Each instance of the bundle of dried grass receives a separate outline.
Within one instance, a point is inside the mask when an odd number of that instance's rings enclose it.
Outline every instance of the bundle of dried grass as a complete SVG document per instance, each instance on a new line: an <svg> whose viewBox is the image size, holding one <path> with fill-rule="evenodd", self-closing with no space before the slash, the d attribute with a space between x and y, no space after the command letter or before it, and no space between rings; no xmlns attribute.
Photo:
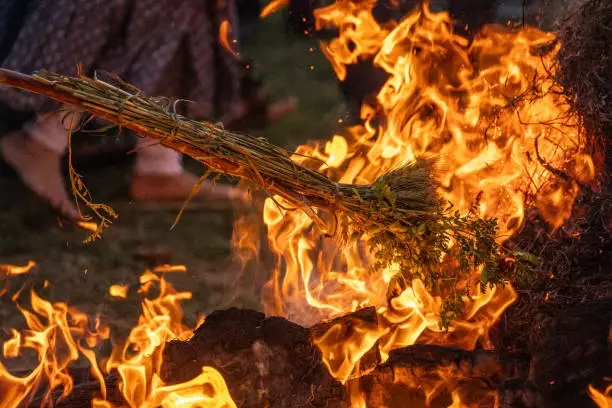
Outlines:
<svg viewBox="0 0 612 408"><path fill-rule="evenodd" d="M322 225L312 208L324 209L329 212L346 214L360 227L372 222L387 225L411 215L435 214L440 204L436 194L432 170L433 161L421 159L397 169L385 175L376 183L368 185L356 185L337 183L317 172L299 165L292 161L288 152L264 139L227 131L219 124L190 120L175 113L175 105L165 98L150 98L140 94L136 89L123 89L101 80L84 77L68 77L51 73L41 73L29 76L3 69L0 73L0 82L44 95L90 112L120 126L158 140L161 144L181 152L203 163L213 171L255 182L271 196L278 195L294 206L305 211ZM380 211L380 206L386 197L388 206L393 206L393 211ZM383 191L382 185L388 186L388 191Z"/></svg>
<svg viewBox="0 0 612 408"><path fill-rule="evenodd" d="M317 172L299 165L291 160L289 153L266 140L226 131L221 125L191 120L176 114L173 104L168 99L147 97L128 85L116 86L95 78L69 77L51 73L39 73L33 76L0 69L0 83L43 95L84 110L124 128L158 140L162 144L202 162L212 171L252 181L268 193L269 197L280 196L286 201L277 205L287 210L287 204L304 211L328 234L345 239L351 234L367 234L378 261L376 267L399 265L400 271L390 291L391 297L415 278L423 280L429 288L445 299L446 324L463 309L461 297L466 291L464 283L470 279L473 269L482 268L480 283L482 288L502 282L505 278L498 267L499 259L508 255L496 242L497 225L494 219L479 220L474 211L464 215L449 213L449 207L437 198L432 159L418 159L384 175L370 185L355 185L338 183ZM329 213L332 217L321 217L317 210ZM334 219L330 228L323 218Z"/></svg>

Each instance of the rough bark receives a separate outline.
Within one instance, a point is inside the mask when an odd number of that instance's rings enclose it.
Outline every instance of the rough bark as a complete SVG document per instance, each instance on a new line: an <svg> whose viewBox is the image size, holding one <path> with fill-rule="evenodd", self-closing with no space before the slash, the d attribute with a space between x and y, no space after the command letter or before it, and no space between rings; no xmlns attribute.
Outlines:
<svg viewBox="0 0 612 408"><path fill-rule="evenodd" d="M528 373L528 360L515 355L505 355L483 350L468 351L429 345L416 345L392 351L388 360L372 373L359 379L359 387L364 394L368 406L403 407L423 407L438 408L450 406L453 401L452 393L460 398L463 404L475 404L480 407L494 407L497 399L501 406L518 407L515 402L527 400L542 401L536 386L525 380ZM509 383L520 383L520 387L510 388ZM524 405L528 407L542 407L542 405ZM426 395L430 396L428 405Z"/></svg>
<svg viewBox="0 0 612 408"><path fill-rule="evenodd" d="M450 391L454 391L466 401L484 401L481 406L494 406L497 390L509 379L527 378L528 359L481 350L471 352L426 345L417 345L393 351L386 362L373 368L371 362L378 358L377 349L366 357L370 364L367 370L362 366L345 387L330 375L313 340L334 325L341 325L340 335L350 336L355 320L373 323L371 311L367 309L307 329L278 317L265 317L262 313L246 310L231 309L212 313L188 342L171 342L166 346L162 376L165 382L174 383L188 380L196 375L204 365L212 366L221 372L238 407L347 407L351 405L348 389L357 387L370 406L405 407L408 400L414 407L425 406L425 389L441 383L441 374L445 376L445 381L452 389L442 389L434 394L430 407L446 407L451 400ZM515 400L519 397L507 391Z"/></svg>
<svg viewBox="0 0 612 408"><path fill-rule="evenodd" d="M89 370L87 367L75 372L71 371L75 384L71 393L65 399L60 399L63 389L54 390L46 401L47 403L51 402L53 407L58 408L70 408L87 407L91 406L92 399L101 397L100 388L100 383L89 376ZM107 393L107 401L117 406L121 406L126 403L118 387L118 377L116 373L104 377ZM44 393L38 393L27 406L35 408L41 407L45 399Z"/></svg>
<svg viewBox="0 0 612 408"><path fill-rule="evenodd" d="M370 407L384 406L391 408L447 407L452 403L453 393L465 403L472 403L480 407L494 407L497 400L500 407L543 407L542 398L536 385L528 381L529 359L523 356L480 350L468 351L429 345L416 345L392 351L387 361L381 364L377 345L364 357L370 364L362 364L361 370L353 373L353 377L345 386L334 379L323 362L321 353L314 342L334 326L340 338L350 338L356 324L378 324L375 310L368 308L306 329L281 317L267 317L262 313L236 308L212 313L189 341L173 341L166 345L161 375L166 383L178 383L192 379L201 372L201 366L212 366L221 373L237 406L243 408L266 406L270 408L325 407L351 407L350 389L356 390ZM83 368L73 375L76 384L71 396L57 402L61 389L53 393L54 406L69 408L87 406L93 397L99 396L99 384L91 378L87 369ZM117 405L122 403L116 373L106 377L107 391L110 400ZM40 406L42 395L37 395L31 406ZM428 405L426 395L430 396Z"/></svg>
<svg viewBox="0 0 612 408"><path fill-rule="evenodd" d="M211 366L219 370L228 385L232 397L239 407L262 407L268 403L270 407L303 407L308 406L345 407L348 397L345 388L331 376L321 360L321 353L311 342L309 330L279 317L267 317L262 313L248 310L231 309L210 314L188 342L174 341L166 346L161 376L165 382L176 383L191 379L200 371L202 366Z"/></svg>

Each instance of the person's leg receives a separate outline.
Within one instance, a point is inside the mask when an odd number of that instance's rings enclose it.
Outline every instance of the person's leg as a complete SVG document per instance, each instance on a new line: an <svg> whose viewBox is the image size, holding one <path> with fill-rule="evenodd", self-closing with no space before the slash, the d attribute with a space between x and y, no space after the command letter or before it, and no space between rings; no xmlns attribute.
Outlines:
<svg viewBox="0 0 612 408"><path fill-rule="evenodd" d="M137 155L135 161L130 192L133 199L139 201L181 201L188 198L194 186L198 181L198 177L184 170L182 164L182 157L180 153L165 147L153 140L143 138L139 138L137 144ZM216 185L213 191L210 181L202 184L197 198L213 198L226 199L241 198L241 193L230 186L223 184Z"/></svg>
<svg viewBox="0 0 612 408"><path fill-rule="evenodd" d="M31 140L49 150L59 156L63 155L67 148L68 142L68 131L73 115L72 113L67 115L63 112L56 112L39 116L35 121L28 124L24 127L24 131ZM79 123L81 115L77 113L75 118L75 127Z"/></svg>
<svg viewBox="0 0 612 408"><path fill-rule="evenodd" d="M194 13L187 21L179 19L176 20L189 35L178 42L175 48L167 50L162 59L158 58L145 65L146 60L138 62L146 68L152 70L153 74L141 79L142 72L135 73L130 78L147 86L142 91L149 94L188 99L191 103L183 102L176 105L177 113L194 118L210 119L215 113L214 107L217 96L220 106L231 106L239 88L237 73L240 67L236 56L224 50L217 56L214 48L219 45L215 39L219 29L217 25L224 21L235 22L236 12L234 1L220 2L202 2L192 0ZM130 191L132 198L138 201L182 201L188 198L199 178L183 169L180 153L162 146L153 139L139 139L137 146L137 155L134 166ZM238 191L228 185L218 184L213 191L210 183L203 183L197 198L232 198L240 195ZM144 48L154 50L159 49L159 42L153 37L149 36ZM167 33L166 24L161 24L160 39L164 40ZM230 41L236 37L236 26L232 25ZM215 89L222 89L224 95L215 95ZM157 77L158 81L146 82L152 77ZM138 7L144 7L147 2L141 2ZM160 14L159 19L164 20L166 15ZM220 65L218 69L214 68L217 61ZM170 5L171 0L164 1ZM133 24L141 24L137 20ZM227 101L222 96L227 97Z"/></svg>
<svg viewBox="0 0 612 408"><path fill-rule="evenodd" d="M42 116L37 120L25 127L20 131L15 131L4 136L0 141L0 153L5 161L15 170L27 187L67 217L77 219L79 214L66 189L65 181L61 167L61 161L67 145L67 131L62 121L64 113L54 113Z"/></svg>
<svg viewBox="0 0 612 408"><path fill-rule="evenodd" d="M144 138L138 138L136 146L137 153L134 165L134 173L140 175L175 175L179 174L183 171L181 154L158 143L157 141Z"/></svg>

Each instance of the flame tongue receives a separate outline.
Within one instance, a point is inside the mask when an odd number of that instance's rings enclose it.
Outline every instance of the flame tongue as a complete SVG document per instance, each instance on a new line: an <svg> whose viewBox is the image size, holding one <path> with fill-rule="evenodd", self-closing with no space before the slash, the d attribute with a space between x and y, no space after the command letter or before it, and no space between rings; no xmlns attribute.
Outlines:
<svg viewBox="0 0 612 408"><path fill-rule="evenodd" d="M594 179L594 164L585 149L585 135L550 76L556 51L553 35L529 27L516 31L495 26L487 27L469 45L466 39L454 34L448 13L433 13L424 5L398 23L379 24L372 15L373 1L340 0L315 12L317 28L336 26L339 36L321 46L340 80L345 80L346 66L370 58L390 76L377 95L376 106L362 106L363 125L350 128L345 135L336 135L326 144L311 143L298 148L293 160L345 183L366 184L374 182L387 171L423 155L436 155L442 159L438 174L439 194L462 212L468 211L477 196L481 197L476 210L482 216L498 218L500 224L499 243L505 241L521 227L526 206L532 206L555 229L569 217L580 184ZM493 347L487 335L490 328L517 296L510 284L481 292L475 283L481 278L482 269L475 269L471 277L456 284L469 290L471 297L462 297L463 319L456 319L447 333L439 327L442 298L426 288L432 286L417 277L388 304L387 290L400 265L373 272L369 269L374 260L366 236L353 245L339 245L331 240L321 240L309 217L298 211L282 213L268 198L263 213L271 249L277 254L278 264L264 291L263 301L268 314L282 315L306 325L368 306L377 306L381 320L376 329L364 329L359 336L342 342L344 349L339 350L333 329L318 341L332 374L344 381L362 355L377 341L383 354L418 341L465 348ZM537 51L549 47L549 53Z"/></svg>
<svg viewBox="0 0 612 408"><path fill-rule="evenodd" d="M105 366L107 372L116 371L120 378L119 387L124 400L131 407L182 407L186 408L206 406L221 408L235 408L223 379L217 371L210 367L203 367L200 375L187 382L171 385L165 384L159 376L164 344L173 339L186 339L193 331L183 324L180 302L191 297L191 292L178 292L168 282L151 272L145 272L141 278L141 292L146 295L155 285L159 291L157 297L144 299L138 324L131 332L125 343L115 347ZM100 397L92 400L92 406L99 408L112 408L112 404L106 401L107 393L103 375L97 360L96 347L109 337L110 332L107 327L62 303L50 303L31 291L31 309L19 307L29 328L21 332L13 329L11 338L2 345L4 358L20 357L25 349L32 349L38 357L38 365L25 377L15 377L0 362L0 408L11 408L19 406L45 384L47 388L42 400L43 405L53 404L52 393L54 389L62 389L60 399L69 395L73 388L73 380L68 371L68 366L83 357L89 361L92 375L100 384ZM186 270L183 266L169 267L159 268L159 272L175 272ZM117 293L117 286L113 286L110 293Z"/></svg>
<svg viewBox="0 0 612 408"><path fill-rule="evenodd" d="M27 273L37 265L34 261L30 261L24 266L14 265L0 264L0 277L6 277L23 274Z"/></svg>
<svg viewBox="0 0 612 408"><path fill-rule="evenodd" d="M159 376L162 360L162 355L165 343L175 339L188 339L194 331L182 323L183 315L180 302L191 298L191 292L178 292L164 279L151 272L145 272L141 277L141 292L146 293L154 286L158 286L159 294L155 299L143 299L142 312L137 325L131 332L126 342L120 347L115 347L106 364L107 371L117 370L121 379L120 389L127 403L133 407L195 407L208 406L222 408L235 407L222 377L217 371L210 367L203 367L202 374L191 380L180 384L166 385ZM184 266L165 266L156 269L157 272L182 272L186 270Z"/></svg>
<svg viewBox="0 0 612 408"><path fill-rule="evenodd" d="M599 408L608 408L612 407L612 378L606 378L607 382L609 383L604 390L600 391L591 385L590 384L588 388L588 392L591 398Z"/></svg>
<svg viewBox="0 0 612 408"><path fill-rule="evenodd" d="M5 358L15 358L21 355L23 349L31 349L38 355L39 363L26 377L20 378L11 375L0 362L0 389L6 389L8 397L3 399L1 406L16 406L40 386L44 379L47 383L48 388L43 398L43 402L48 402L52 391L59 387L64 388L61 397L69 396L73 387L73 381L68 372L68 366L79 358L81 353L90 360L92 373L97 378L101 380L101 374L90 347L95 346L108 337L108 330L104 327L98 327L94 330L90 329L88 317L78 311L71 309L64 303L58 303L52 304L31 292L31 311L19 306L20 310L26 319L29 329L22 332L12 330L12 338L3 344L3 354ZM102 388L101 393L106 393Z"/></svg>

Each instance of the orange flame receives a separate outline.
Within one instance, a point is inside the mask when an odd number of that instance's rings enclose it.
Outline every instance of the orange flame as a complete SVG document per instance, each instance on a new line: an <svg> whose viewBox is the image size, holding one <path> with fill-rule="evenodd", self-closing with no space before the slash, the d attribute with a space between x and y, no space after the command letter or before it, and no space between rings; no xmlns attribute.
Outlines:
<svg viewBox="0 0 612 408"><path fill-rule="evenodd" d="M23 274L27 273L37 265L34 261L30 260L26 265L22 266L7 264L0 264L0 277L6 277Z"/></svg>
<svg viewBox="0 0 612 408"><path fill-rule="evenodd" d="M101 393L105 395L101 372L91 349L108 337L108 329L97 322L95 330L90 330L88 317L81 313L68 307L65 303L51 303L39 297L32 290L31 295L31 311L19 306L29 328L21 332L12 329L12 338L3 344L3 357L8 358L15 358L21 355L23 349L30 349L38 354L39 364L26 377L17 377L9 373L2 363L0 363L0 393L4 398L0 403L1 407L16 407L46 380L48 388L42 403L49 403L52 390L63 387L62 398L70 394L73 387L73 381L67 370L69 364L77 360L81 354L90 361L92 374L102 384Z"/></svg>
<svg viewBox="0 0 612 408"><path fill-rule="evenodd" d="M229 21L225 20L221 22L219 30L219 40L221 44L226 50L230 52L237 57L239 55L234 49L232 45L235 41L230 42L229 36L230 28Z"/></svg>
<svg viewBox="0 0 612 408"><path fill-rule="evenodd" d="M591 385L589 385L588 390L590 396L599 408L612 408L612 379L607 377L606 381L611 383L603 390L605 391L600 391L595 388Z"/></svg>
<svg viewBox="0 0 612 408"><path fill-rule="evenodd" d="M182 272L186 272L187 270L186 266L184 265L162 265L155 267L153 270L154 273L167 273Z"/></svg>
<svg viewBox="0 0 612 408"><path fill-rule="evenodd" d="M191 298L191 292L177 292L167 281L148 271L141 276L141 292L146 294L153 286L157 286L159 293L156 298L143 300L142 311L138 324L132 331L124 344L114 348L104 367L106 372L117 371L120 379L119 388L129 407L200 407L235 408L224 380L216 370L210 367L203 367L200 375L189 381L174 385L166 385L159 376L165 342L174 339L187 339L193 330L183 325L180 301ZM111 408L112 404L106 400L106 389L103 374L97 359L96 347L109 338L110 330L96 319L92 322L89 317L61 303L50 303L31 291L31 311L19 306L29 328L21 332L13 329L11 338L2 345L4 358L15 358L21 355L23 349L33 349L38 356L38 365L25 377L14 376L0 362L0 393L3 397L0 407L11 408L19 406L46 382L47 386L43 404L52 405L52 390L62 387L60 399L70 395L74 382L68 371L68 366L82 356L89 360L93 377L100 383L100 397L92 400L92 407ZM113 285L110 290L121 296L125 294L126 286ZM160 268L163 272L185 270L183 266Z"/></svg>
<svg viewBox="0 0 612 408"><path fill-rule="evenodd" d="M554 36L529 27L517 32L489 26L471 43L454 33L448 13L433 13L424 5L398 23L378 24L371 12L376 0L355 1L342 0L316 11L317 27L334 26L339 28L339 37L321 45L341 81L346 77L346 66L369 57L390 76L376 98L376 106L363 105L361 114L366 124L350 128L346 135L334 135L330 142L300 145L292 159L344 183L369 183L396 165L424 154L441 156L444 167L439 173L440 194L465 212L479 193L483 192L480 214L499 218L503 241L519 229L527 207L534 207L553 228L558 228L569 216L581 183L589 183L595 176L595 165L584 149L585 136L549 75L556 50L547 54L537 51L552 43ZM389 300L386 293L398 268L371 272L372 257L364 237L348 245L322 239L310 216L297 211L284 213L268 198L263 211L270 245L277 256L277 265L264 291L263 303L267 313L282 315L305 326L368 306L376 306L379 323L352 326L349 340L337 325L315 340L332 375L346 383L367 351L377 345L385 359L391 350L421 342L469 349L493 347L488 331L517 296L510 284L481 291L475 283L481 271L475 269L472 280L460 282L472 295L464 299L464 313L447 331L440 329L441 298L429 292L423 281L415 279L408 288ZM191 292L179 292L155 273L182 272L184 267L165 266L141 275L139 293L144 294L157 287L158 297L143 299L141 317L124 343L114 349L104 365L105 372L116 371L120 378L120 390L131 407L178 406L235 407L220 373L206 366L198 377L178 385L165 385L159 376L164 344L171 339L187 339L193 331L182 323L181 301L191 298ZM38 354L38 365L25 377L15 377L0 363L0 407L17 407L45 381L48 386L45 398L49 404L52 390L62 387L64 397L70 393L73 381L66 368L82 354L90 361L94 377L100 381L101 398L92 402L94 407L113 407L106 399L103 379L94 348L109 336L108 329L96 321L92 330L88 317L62 303L52 304L31 293L31 311L20 307L30 329L12 332L12 337L2 345L4 358L15 358L28 348ZM432 401L443 387L452 391L452 406L464 406L457 384L457 372L438 372L439 379L422 386L428 401ZM236 232L233 241L246 257L255 255L258 247ZM220 25L219 40L232 54L227 20ZM609 387L603 394L590 386L589 391L598 404L608 401ZM358 389L350 389L353 406L365 406L365 399ZM123 296L123 287L116 285L110 291ZM538 97L526 100L527 93Z"/></svg>
<svg viewBox="0 0 612 408"><path fill-rule="evenodd" d="M282 8L287 6L289 4L289 0L273 0L265 6L262 10L260 14L260 18L265 18L274 13Z"/></svg>
<svg viewBox="0 0 612 408"><path fill-rule="evenodd" d="M187 340L194 330L182 324L183 313L179 302L192 298L191 292L179 292L165 280L150 272L145 272L141 277L141 292L147 293L154 285L158 285L159 295L153 299L143 299L142 312L137 326L133 328L125 343L120 347L115 347L104 368L109 372L117 370L121 380L120 389L128 404L133 407L196 407L208 403L217 407L234 407L222 377L217 371L209 367L204 367L201 375L185 383L170 386L163 383L158 374L161 368L163 348L166 342L175 339ZM182 266L173 267L165 266L158 269L163 272L185 270ZM211 387L203 387L204 383Z"/></svg>
<svg viewBox="0 0 612 408"><path fill-rule="evenodd" d="M560 226L569 216L579 190L577 182L588 183L595 177L595 166L585 150L585 136L550 76L556 48L547 54L539 51L553 42L555 36L530 27L515 31L496 26L486 27L472 43L455 33L448 13L433 13L424 5L398 23L379 24L372 15L373 0L358 1L338 0L332 5L315 10L317 28L335 26L340 35L321 47L341 81L346 77L346 66L369 57L389 76L376 98L376 106L362 105L363 125L351 127L345 135L336 135L327 143L311 142L298 148L292 160L317 170L342 183L370 183L398 164L422 155L437 155L442 163L438 176L441 196L452 202L459 211L467 211L481 191L480 214L499 219L501 243L521 227L526 207L535 207L554 229ZM430 293L419 279L388 303L387 289L398 268L371 272L372 259L364 237L348 246L323 238L309 216L298 211L284 213L270 198L265 201L263 216L271 249L277 256L277 265L262 294L266 314L281 315L306 326L368 306L375 306L380 316L377 328L358 328L352 339L338 344L334 327L317 341L332 375L345 382L360 358L377 341L384 355L393 349L421 342L472 349L478 345L492 349L488 331L517 296L510 284L481 292L475 284L481 271L473 271L473 281L461 282L473 295L464 299L464 314L446 332L439 327L441 298ZM566 179L557 177L551 168L571 176ZM241 237L239 227L234 234ZM282 197L273 197L282 204Z"/></svg>
<svg viewBox="0 0 612 408"><path fill-rule="evenodd" d="M237 219L234 223L234 232L232 236L233 257L238 260L242 269L245 269L247 263L252 259L256 259L260 251L259 232L258 225L254 224L246 214Z"/></svg>

